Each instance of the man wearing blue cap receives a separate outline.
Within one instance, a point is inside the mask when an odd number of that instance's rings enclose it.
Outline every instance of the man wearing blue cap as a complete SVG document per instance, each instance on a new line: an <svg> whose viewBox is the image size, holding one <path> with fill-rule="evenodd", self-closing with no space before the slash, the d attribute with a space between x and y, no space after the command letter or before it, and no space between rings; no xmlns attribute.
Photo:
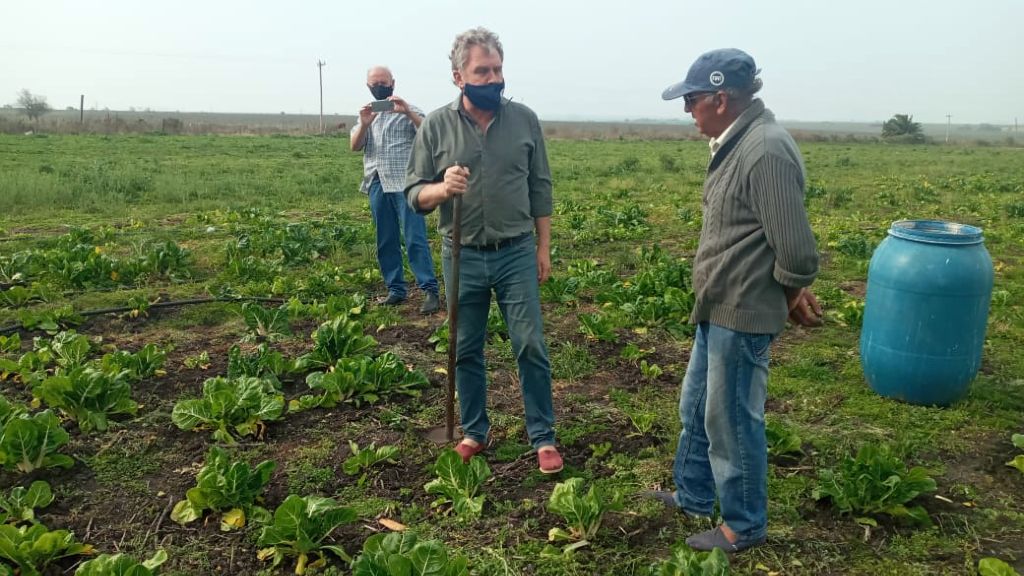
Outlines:
<svg viewBox="0 0 1024 576"><path fill-rule="evenodd" d="M694 345L682 386L680 402L681 431L674 466L675 491L649 493L667 505L691 516L711 516L717 495L723 521L717 528L689 536L686 541L693 549L737 552L765 543L767 522L767 451L764 414L770 343L789 321L806 327L820 324L821 308L808 288L818 272L818 254L803 202L805 175L800 149L755 95L762 86L753 58L739 49L721 49L702 54L690 68L684 80L667 88L662 96L666 101L682 97L700 132L710 138L711 156L703 192L703 224L693 268L693 286L696 298L691 321L697 325Z"/></svg>

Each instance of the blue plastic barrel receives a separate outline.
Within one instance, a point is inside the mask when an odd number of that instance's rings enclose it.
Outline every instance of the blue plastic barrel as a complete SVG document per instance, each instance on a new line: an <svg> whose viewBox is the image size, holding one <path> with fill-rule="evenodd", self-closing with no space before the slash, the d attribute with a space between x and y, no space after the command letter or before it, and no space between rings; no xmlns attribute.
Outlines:
<svg viewBox="0 0 1024 576"><path fill-rule="evenodd" d="M949 405L965 395L980 366L993 283L993 266L980 227L930 220L905 220L892 223L887 237L876 249L870 261L860 347L862 366L871 388L881 395L923 405Z"/></svg>

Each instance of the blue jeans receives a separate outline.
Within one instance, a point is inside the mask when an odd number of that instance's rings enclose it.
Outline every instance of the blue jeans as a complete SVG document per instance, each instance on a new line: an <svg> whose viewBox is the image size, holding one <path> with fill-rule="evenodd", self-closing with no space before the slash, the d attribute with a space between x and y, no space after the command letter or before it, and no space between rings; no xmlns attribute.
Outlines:
<svg viewBox="0 0 1024 576"><path fill-rule="evenodd" d="M523 239L496 251L486 251L463 247L460 254L460 270L456 378L463 435L482 444L487 441L490 425L487 413L487 380L484 353L487 323L492 289L508 328L513 352L517 362L526 418L526 431L533 447L553 445L555 441L550 367L547 348L544 343L534 236L526 235ZM442 243L442 263L446 285L450 286L452 268L450 239ZM450 299L452 295L446 290L446 296Z"/></svg>
<svg viewBox="0 0 1024 576"><path fill-rule="evenodd" d="M408 205L402 192L384 192L378 178L374 178L368 192L370 206L376 229L377 257L382 276L390 294L404 298L407 294L406 284L404 276L401 240L403 235L410 266L421 290L436 295L440 291L427 238L425 221L423 216L414 212Z"/></svg>
<svg viewBox="0 0 1024 576"><path fill-rule="evenodd" d="M677 504L686 512L694 515L711 516L717 493L723 522L743 540L758 539L765 535L767 523L767 451L764 410L768 375L769 347L775 335L742 333L706 322L698 324L694 345L682 386L679 409L682 426L674 466Z"/></svg>

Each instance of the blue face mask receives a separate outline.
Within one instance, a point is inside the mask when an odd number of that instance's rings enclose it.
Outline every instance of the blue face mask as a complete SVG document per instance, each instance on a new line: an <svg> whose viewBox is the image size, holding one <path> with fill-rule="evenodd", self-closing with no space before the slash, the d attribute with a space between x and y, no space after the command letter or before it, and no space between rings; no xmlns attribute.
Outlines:
<svg viewBox="0 0 1024 576"><path fill-rule="evenodd" d="M505 86L505 82L499 82L480 85L476 85L468 83L464 85L463 92L473 105L482 110L489 111L495 111L500 107L502 94Z"/></svg>

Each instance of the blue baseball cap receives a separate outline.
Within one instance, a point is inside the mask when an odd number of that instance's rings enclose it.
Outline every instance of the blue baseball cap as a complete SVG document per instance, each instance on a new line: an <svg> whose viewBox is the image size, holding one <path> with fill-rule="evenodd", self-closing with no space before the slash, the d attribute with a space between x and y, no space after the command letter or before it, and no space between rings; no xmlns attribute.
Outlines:
<svg viewBox="0 0 1024 576"><path fill-rule="evenodd" d="M703 54L692 64L684 80L665 89L662 94L663 100L672 100L693 92L713 92L727 88L744 89L750 87L760 70L756 68L754 60L749 54L734 48L711 50Z"/></svg>

